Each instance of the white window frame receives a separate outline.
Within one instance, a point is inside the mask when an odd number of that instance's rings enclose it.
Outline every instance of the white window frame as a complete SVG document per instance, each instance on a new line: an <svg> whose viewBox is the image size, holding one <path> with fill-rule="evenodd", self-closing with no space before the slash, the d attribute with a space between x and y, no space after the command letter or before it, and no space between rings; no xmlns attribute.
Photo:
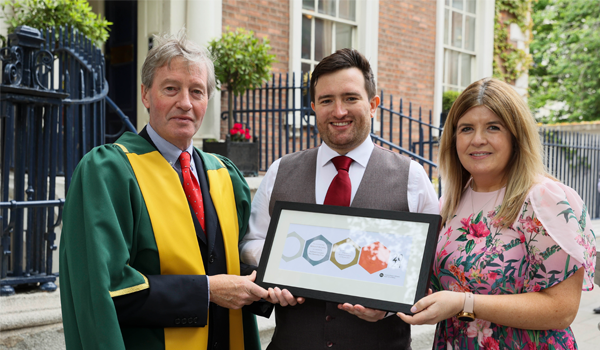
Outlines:
<svg viewBox="0 0 600 350"><path fill-rule="evenodd" d="M315 31L315 19L319 19L332 22L332 51L324 54L326 56L335 52L336 40L336 27L338 23L345 24L352 27L352 32L351 36L352 38L351 47L356 47L358 22L355 20L348 20L339 17L339 6L336 6L336 16L333 16L320 13L316 10L312 10L302 9L303 18L306 15L311 17L311 39L310 48L311 46L310 58L301 58L301 64L306 64L310 65L310 70L311 72L319 61L314 60L315 50L315 42L316 38Z"/></svg>
<svg viewBox="0 0 600 350"><path fill-rule="evenodd" d="M491 77L493 73L494 26L495 22L495 1L490 1L478 0L476 11L475 42L475 51L451 49L475 55L472 61L471 70L471 83L485 77ZM445 62L445 49L451 47L444 45L444 39L445 31L450 30L444 27L444 22L445 0L437 0L436 25L436 53L435 64L434 111L434 124L439 125L439 118L442 107L443 83L446 72Z"/></svg>
<svg viewBox="0 0 600 350"><path fill-rule="evenodd" d="M356 20L355 22L357 27L353 36L353 47L364 55L369 60L374 76L377 77L378 57L378 40L379 18L379 0L356 0ZM302 0L290 0L290 30L289 69L290 75L295 72L294 79L295 86L300 86L301 82L302 48L302 17L303 13L302 4ZM296 101L300 101L300 92L296 91ZM333 19L333 17L319 14L319 17ZM335 17L334 21L345 22ZM380 123L375 123L376 129ZM294 118L294 120L299 120L302 118ZM309 121L314 125L314 120Z"/></svg>
<svg viewBox="0 0 600 350"><path fill-rule="evenodd" d="M318 13L313 14L317 17L343 23L351 24L357 26L353 35L353 47L363 54L370 62L374 75L377 76L378 46L379 0L356 0L356 21L349 21L334 17ZM300 75L302 60L302 46L302 17L303 13L302 4L302 0L290 0L290 40L289 73L296 73L296 85L300 82Z"/></svg>

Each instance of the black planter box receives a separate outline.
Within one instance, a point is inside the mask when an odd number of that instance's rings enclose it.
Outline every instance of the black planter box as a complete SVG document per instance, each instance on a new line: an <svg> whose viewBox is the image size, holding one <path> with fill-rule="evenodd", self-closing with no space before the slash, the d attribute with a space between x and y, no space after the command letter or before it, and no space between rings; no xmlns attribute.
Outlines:
<svg viewBox="0 0 600 350"><path fill-rule="evenodd" d="M203 151L206 152L222 155L230 159L243 174L245 176L258 176L258 148L259 144L255 142L233 142L229 141L223 142L213 142L203 141Z"/></svg>

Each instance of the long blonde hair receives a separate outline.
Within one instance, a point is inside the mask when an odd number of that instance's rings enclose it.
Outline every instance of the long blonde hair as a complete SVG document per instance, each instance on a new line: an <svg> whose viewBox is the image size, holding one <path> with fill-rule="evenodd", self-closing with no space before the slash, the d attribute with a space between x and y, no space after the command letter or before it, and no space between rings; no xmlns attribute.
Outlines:
<svg viewBox="0 0 600 350"><path fill-rule="evenodd" d="M444 202L441 211L443 225L450 220L455 213L461 200L464 189L472 175L462 165L457 154L456 141L456 135L458 120L470 109L477 106L484 106L501 119L512 135L513 145L513 153L507 167L507 179L505 195L498 213L499 225L503 227L508 227L516 220L528 192L540 175L551 177L547 172L543 163L542 146L536 123L529 110L527 105L511 86L499 80L490 78L485 78L469 85L461 94L454 103L448 115L440 142L439 163L440 172L444 185Z"/></svg>

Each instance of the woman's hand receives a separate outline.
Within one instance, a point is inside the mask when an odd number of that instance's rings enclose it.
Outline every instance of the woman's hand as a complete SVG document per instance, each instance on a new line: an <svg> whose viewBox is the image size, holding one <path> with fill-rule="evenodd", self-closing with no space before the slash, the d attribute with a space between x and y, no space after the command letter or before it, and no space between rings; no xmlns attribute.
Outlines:
<svg viewBox="0 0 600 350"><path fill-rule="evenodd" d="M456 315L463 310L465 293L446 291L442 291L428 295L420 300L411 308L411 312L416 313L412 316L409 316L403 313L399 312L397 314L403 321L411 325L434 324L452 317Z"/></svg>
<svg viewBox="0 0 600 350"><path fill-rule="evenodd" d="M565 280L551 287L534 292L516 294L490 295L474 294L474 312L477 318L508 327L533 330L565 329L573 322L578 310L584 273L585 269L581 268L571 276ZM410 324L433 324L457 315L464 307L464 293L445 291L441 291L430 295L418 301L411 310L416 315L410 316L401 313L397 314L402 320Z"/></svg>

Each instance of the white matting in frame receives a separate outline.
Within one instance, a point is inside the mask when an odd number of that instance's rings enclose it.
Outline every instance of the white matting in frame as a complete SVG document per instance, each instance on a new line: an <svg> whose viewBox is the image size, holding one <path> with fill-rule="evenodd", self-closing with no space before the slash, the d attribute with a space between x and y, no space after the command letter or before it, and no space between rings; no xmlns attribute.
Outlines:
<svg viewBox="0 0 600 350"><path fill-rule="evenodd" d="M339 302L348 302L384 310L409 312L410 306L425 295L435 246L440 217L436 215L421 214L282 202L276 202L259 269L257 282L264 287L278 287L288 289L295 295Z"/></svg>

